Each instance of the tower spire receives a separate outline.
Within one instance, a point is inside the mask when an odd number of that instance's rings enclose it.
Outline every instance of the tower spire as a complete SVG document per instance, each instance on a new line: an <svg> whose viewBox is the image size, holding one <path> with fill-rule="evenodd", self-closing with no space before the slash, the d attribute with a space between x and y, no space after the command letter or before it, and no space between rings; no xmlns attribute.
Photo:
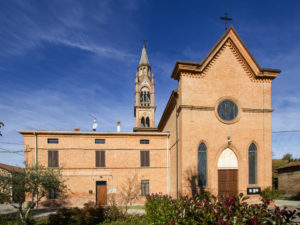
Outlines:
<svg viewBox="0 0 300 225"><path fill-rule="evenodd" d="M149 66L150 68L149 60L148 62L148 57L146 51L145 40L143 40L143 45L141 57L139 63L139 67L142 66Z"/></svg>

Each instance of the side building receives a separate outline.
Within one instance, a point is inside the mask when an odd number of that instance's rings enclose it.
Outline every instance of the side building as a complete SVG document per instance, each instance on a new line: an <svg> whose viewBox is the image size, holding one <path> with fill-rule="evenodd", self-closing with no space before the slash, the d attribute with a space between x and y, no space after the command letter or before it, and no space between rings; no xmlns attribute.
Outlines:
<svg viewBox="0 0 300 225"><path fill-rule="evenodd" d="M24 136L25 160L32 164L36 163L56 167L62 167L70 189L69 200L76 205L92 200L100 204L106 204L111 193L118 196L130 177L135 177L141 198L136 203L144 203L146 194L159 192L176 197L196 194L202 189L217 195L225 194L234 195L242 192L251 195L251 201L258 201L260 190L272 185L272 140L271 115L273 111L271 104L271 83L281 71L277 69L261 68L255 60L232 26L221 37L201 62L176 61L171 77L178 82L178 88L173 91L157 127L155 127L155 88L154 77L148 59L145 46L143 48L135 79L135 101L134 114L136 122L133 132L64 131L18 131Z"/></svg>

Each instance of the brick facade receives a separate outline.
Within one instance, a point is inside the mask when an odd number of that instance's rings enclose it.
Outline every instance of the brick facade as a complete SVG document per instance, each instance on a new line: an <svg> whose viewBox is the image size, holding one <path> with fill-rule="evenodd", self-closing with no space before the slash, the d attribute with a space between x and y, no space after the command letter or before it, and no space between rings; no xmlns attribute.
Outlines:
<svg viewBox="0 0 300 225"><path fill-rule="evenodd" d="M143 180L149 180L151 193L161 192L175 197L181 195L199 191L198 183L198 147L203 141L207 148L206 173L207 183L203 188L217 196L218 193L218 170L227 162L220 162L220 156L225 149L236 158L235 168L225 167L237 170L237 191L246 193L248 187L259 187L263 189L272 185L272 152L271 119L271 82L278 74L280 70L260 68L233 28L231 26L224 34L201 63L177 61L171 78L178 80L178 88L173 91L157 128L151 123L149 128L141 128L140 123L140 118L137 119L135 132L113 132L109 133L99 132L68 131L64 132L48 131L20 131L24 136L25 152L25 160L31 163L35 163L35 147L37 150L37 163L47 165L47 150L59 150L59 166L63 168L63 173L67 179L67 183L70 188L70 200L72 204L78 205L90 200L95 201L96 193L96 181L107 181L108 190L116 189L117 193L126 182L127 177L137 176L138 184ZM217 108L222 100L230 100L236 104L238 111L236 118L230 121L226 121L220 118ZM254 143L257 149L256 158L256 184L249 184L249 175L248 152L250 144ZM95 168L95 150L105 150L105 168ZM148 150L150 154L150 167L145 168L140 165L140 150ZM47 144L47 138L59 138L59 144ZM136 106L139 106L139 86L136 79ZM105 139L105 144L94 144L97 138ZM140 144L141 139L149 140L150 144ZM150 93L154 102L154 82ZM154 118L154 108L149 108L149 112ZM141 203L146 199L142 197L135 203ZM143 110L138 108L136 116ZM37 145L35 146L35 135L37 139ZM251 199L258 199L257 195Z"/></svg>

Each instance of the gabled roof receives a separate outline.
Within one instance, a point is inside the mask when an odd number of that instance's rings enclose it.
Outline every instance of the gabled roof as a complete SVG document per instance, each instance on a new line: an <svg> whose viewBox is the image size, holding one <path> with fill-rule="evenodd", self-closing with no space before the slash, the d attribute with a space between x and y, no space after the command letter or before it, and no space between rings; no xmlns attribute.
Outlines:
<svg viewBox="0 0 300 225"><path fill-rule="evenodd" d="M158 125L158 128L161 132L165 125L167 121L167 120L172 112L173 109L176 104L176 99L178 95L178 89L174 89L176 90L173 90L167 104L163 113L161 117L160 121Z"/></svg>
<svg viewBox="0 0 300 225"><path fill-rule="evenodd" d="M231 41L246 62L249 67L254 74L255 78L262 79L260 78L267 79L274 79L282 71L278 69L265 68L261 68L252 55L233 27L234 26L230 26L204 58L201 62L183 61L177 61L173 70L171 77L177 81L182 71L187 71L201 74L207 67L216 55L224 45L227 41Z"/></svg>
<svg viewBox="0 0 300 225"><path fill-rule="evenodd" d="M295 161L297 162L291 162L288 164L282 166L276 169L279 169L277 170L284 169L294 167L299 167L300 169L300 161Z"/></svg>
<svg viewBox="0 0 300 225"><path fill-rule="evenodd" d="M0 169L1 169L5 170L9 172L12 171L16 171L21 170L21 168L5 164L0 163Z"/></svg>

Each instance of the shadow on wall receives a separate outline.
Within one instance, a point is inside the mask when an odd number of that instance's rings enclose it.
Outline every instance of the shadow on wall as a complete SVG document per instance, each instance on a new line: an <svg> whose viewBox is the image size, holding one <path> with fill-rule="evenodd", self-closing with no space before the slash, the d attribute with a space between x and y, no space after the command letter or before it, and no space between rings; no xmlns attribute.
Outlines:
<svg viewBox="0 0 300 225"><path fill-rule="evenodd" d="M184 176L185 182L187 183L187 187L189 192L193 197L200 194L205 192L204 186L198 185L198 173L196 167L190 167L185 171Z"/></svg>

